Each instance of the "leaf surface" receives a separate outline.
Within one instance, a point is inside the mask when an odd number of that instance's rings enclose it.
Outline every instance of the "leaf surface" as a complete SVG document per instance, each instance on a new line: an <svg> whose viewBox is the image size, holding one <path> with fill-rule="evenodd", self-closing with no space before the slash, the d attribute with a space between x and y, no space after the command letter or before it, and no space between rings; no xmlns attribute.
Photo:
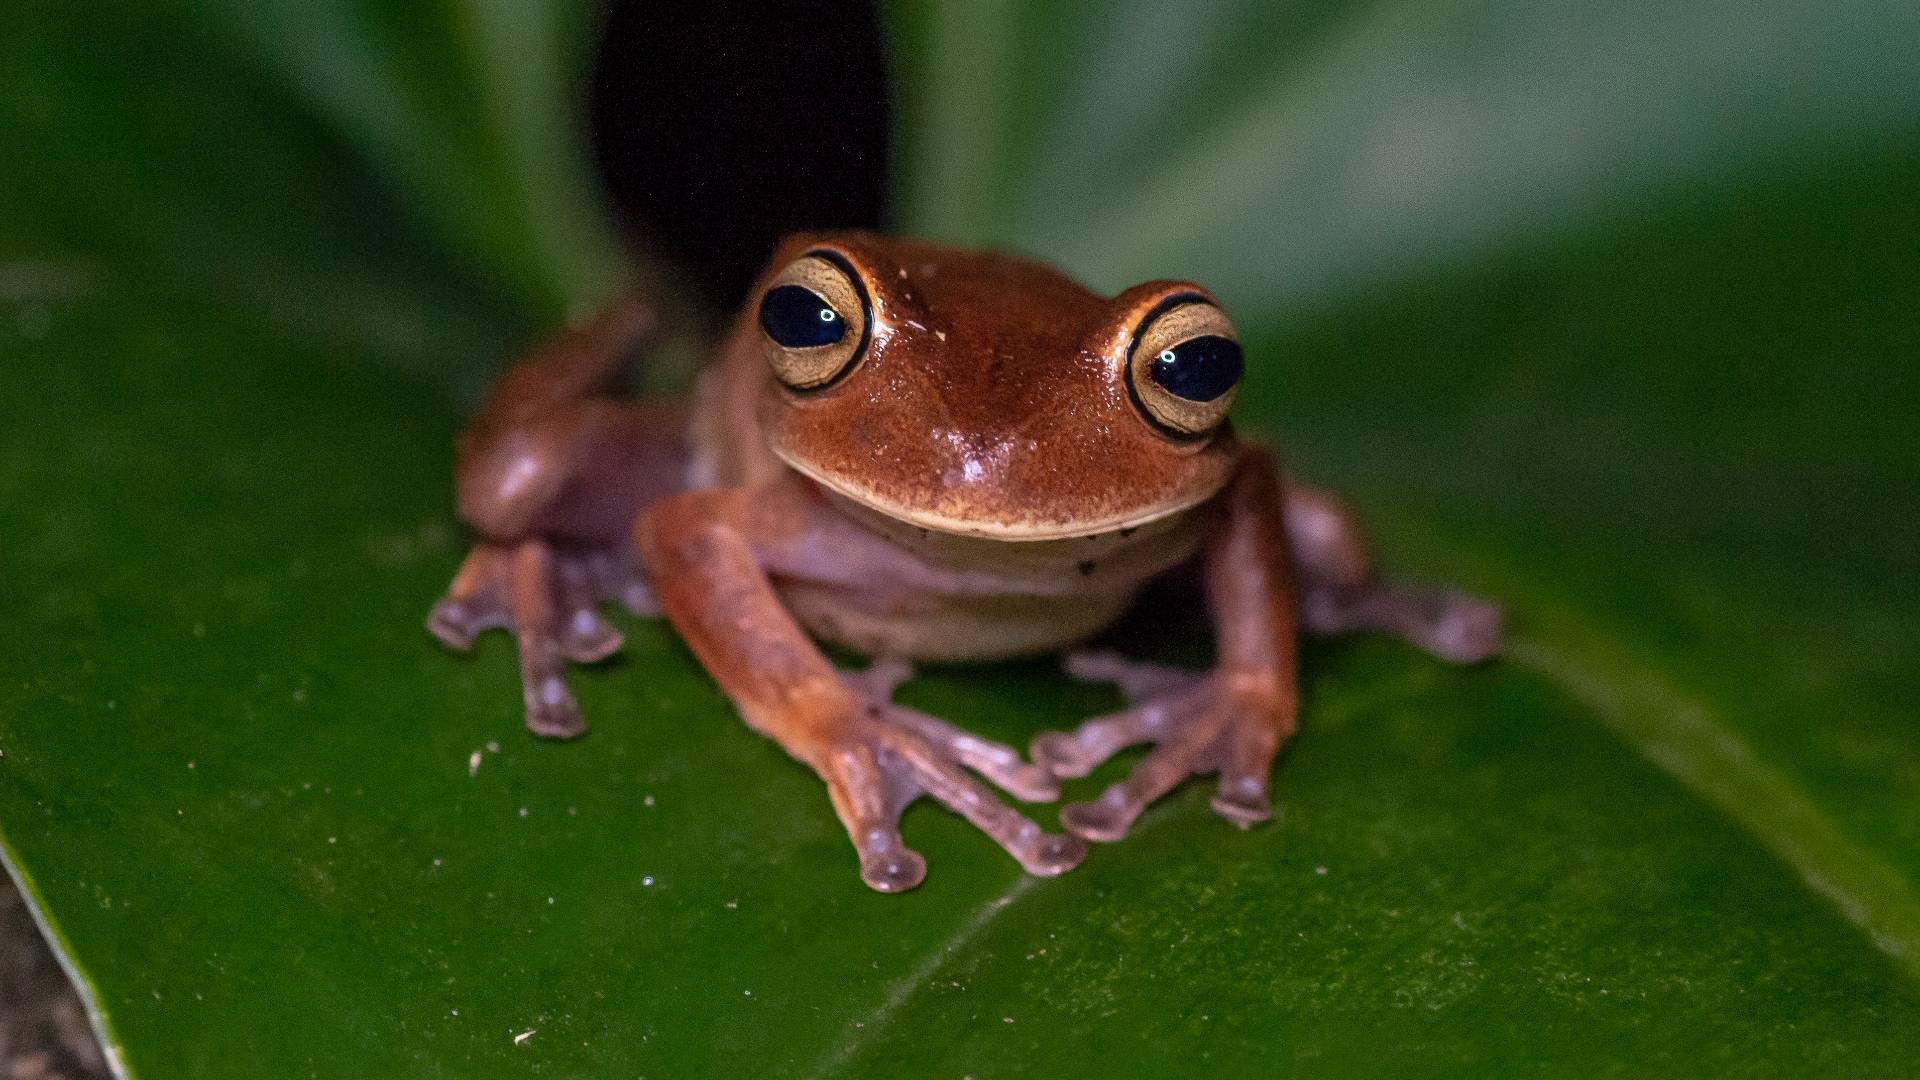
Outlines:
<svg viewBox="0 0 1920 1080"><path fill-rule="evenodd" d="M1248 340L1252 374L1239 421L1363 506L1392 566L1501 597L1517 624L1509 659L1459 671L1380 640L1313 643L1304 658L1305 730L1277 777L1281 820L1243 834L1214 819L1194 784L1064 878L1032 880L956 818L923 805L905 827L933 868L923 888L896 898L866 892L818 781L744 726L664 625L627 619L623 657L574 680L594 731L563 746L524 733L509 642L450 657L419 626L461 556L448 490L462 401L544 320L605 285L600 258L553 242L598 213L567 185L528 194L525 147L573 147L550 111L569 45L520 67L486 51L513 17L585 26L561 6L439 5L410 25L369 4L210 6L190 16L110 5L84 25L34 0L0 29L0 130L0 570L0 839L132 1076L356 1076L1901 1075L1920 1025L1920 745L1912 721L1920 638L1915 377L1920 122L1898 8L1867 5L1198 5L1172 21L1141 5L902 5L896 54L909 112L900 216L917 230L1035 250L1107 287L1171 272L1219 285ZM930 670L902 691L907 701L1012 742L1116 704L1038 663Z"/></svg>

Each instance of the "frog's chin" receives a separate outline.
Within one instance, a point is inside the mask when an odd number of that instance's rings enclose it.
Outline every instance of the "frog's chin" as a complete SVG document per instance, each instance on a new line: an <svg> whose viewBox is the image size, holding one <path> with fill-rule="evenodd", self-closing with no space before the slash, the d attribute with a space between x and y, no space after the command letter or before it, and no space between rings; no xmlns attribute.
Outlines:
<svg viewBox="0 0 1920 1080"><path fill-rule="evenodd" d="M1225 484L1190 492L1180 498L1120 513L1079 519L1016 519L948 513L901 503L863 486L832 475L773 448L776 455L790 467L817 484L863 510L891 522L945 534L1013 542L1031 542L1076 539L1138 529L1173 517L1211 499Z"/></svg>

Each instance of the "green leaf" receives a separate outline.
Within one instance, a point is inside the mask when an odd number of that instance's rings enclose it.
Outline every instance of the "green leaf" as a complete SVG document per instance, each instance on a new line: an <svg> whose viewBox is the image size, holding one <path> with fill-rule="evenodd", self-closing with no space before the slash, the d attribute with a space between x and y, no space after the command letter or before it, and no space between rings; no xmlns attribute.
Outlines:
<svg viewBox="0 0 1920 1080"><path fill-rule="evenodd" d="M1506 600L1518 629L1509 659L1459 671L1379 640L1314 643L1305 655L1305 731L1276 778L1283 820L1243 834L1218 822L1193 784L1064 878L1033 880L952 815L920 806L905 825L933 872L904 897L867 893L817 780L743 725L664 625L628 620L624 657L575 681L594 732L563 746L524 733L509 642L450 657L419 626L461 556L447 488L462 399L544 318L603 287L602 256L558 242L597 218L577 186L528 184L530 147L560 147L553 169L583 168L556 106L585 17L558 6L261 5L89 12L31 0L0 26L0 403L0 850L74 967L126 1072L145 1077L627 1075L1903 1075L1920 1014L1920 741L1911 724L1920 638L1914 341L1920 340L1920 112L1906 12L1863 5L1200 5L1172 16L1143 5L929 5L900 11L897 61L907 105L902 218L939 235L1020 245L1112 286L1174 272L1221 288L1255 359L1241 420L1366 507L1387 562ZM1013 742L1116 703L1038 663L933 670L903 690L912 703ZM510 40L544 55L492 61Z"/></svg>
<svg viewBox="0 0 1920 1080"><path fill-rule="evenodd" d="M584 153L586 61L597 24L594 5L570 0L472 0L440 5L394 5L365 0L217 0L210 22L250 45L306 107L323 119L370 164L399 186L446 247L554 319L603 299L623 273L608 218L599 207Z"/></svg>

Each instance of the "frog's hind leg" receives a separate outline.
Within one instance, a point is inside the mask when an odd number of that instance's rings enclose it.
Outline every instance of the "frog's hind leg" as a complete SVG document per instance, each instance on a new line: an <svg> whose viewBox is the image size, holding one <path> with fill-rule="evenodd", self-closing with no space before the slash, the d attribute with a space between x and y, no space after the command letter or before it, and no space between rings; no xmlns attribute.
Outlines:
<svg viewBox="0 0 1920 1080"><path fill-rule="evenodd" d="M588 664L612 654L622 643L619 633L597 613L598 604L615 599L636 616L656 617L660 609L638 567L622 561L616 553L598 548L559 547L535 541L534 548L547 551L551 567L535 562L536 572L557 579L558 606L570 614L557 636L568 659ZM467 651L478 635L492 629L513 629L516 623L513 603L515 546L481 544L472 549L443 596L430 613L427 628L449 648Z"/></svg>
<svg viewBox="0 0 1920 1080"><path fill-rule="evenodd" d="M460 514L479 534L478 542L427 619L428 629L451 648L465 650L487 629L508 628L517 639L528 728L545 737L572 737L585 731L584 721L564 678L565 665L603 660L622 646L622 636L600 613L599 605L613 599L640 615L659 614L631 539L631 525L642 508L684 487L687 463L685 409L677 405L619 400L606 395L613 373L651 323L651 315L639 301L625 300L528 357L503 378L460 443L457 492Z"/></svg>
<svg viewBox="0 0 1920 1080"><path fill-rule="evenodd" d="M1499 652L1503 619L1498 606L1479 598L1449 590L1400 582L1378 574L1362 531L1353 513L1330 493L1290 482L1286 490L1286 523L1289 545L1298 572L1302 623L1308 631L1327 635L1372 630L1397 636L1442 659L1457 663L1474 663Z"/></svg>

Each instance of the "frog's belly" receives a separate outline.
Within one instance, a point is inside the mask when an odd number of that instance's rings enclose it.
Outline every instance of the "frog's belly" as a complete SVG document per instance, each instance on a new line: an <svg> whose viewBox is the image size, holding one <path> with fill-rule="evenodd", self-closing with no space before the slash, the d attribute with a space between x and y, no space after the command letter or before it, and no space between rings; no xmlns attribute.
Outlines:
<svg viewBox="0 0 1920 1080"><path fill-rule="evenodd" d="M870 654L926 660L982 660L1056 651L1088 638L1116 620L1131 602L1138 588L1091 589L1071 595L1002 595L968 596L934 595L909 590L862 588L789 580L776 582L791 612L813 635Z"/></svg>

